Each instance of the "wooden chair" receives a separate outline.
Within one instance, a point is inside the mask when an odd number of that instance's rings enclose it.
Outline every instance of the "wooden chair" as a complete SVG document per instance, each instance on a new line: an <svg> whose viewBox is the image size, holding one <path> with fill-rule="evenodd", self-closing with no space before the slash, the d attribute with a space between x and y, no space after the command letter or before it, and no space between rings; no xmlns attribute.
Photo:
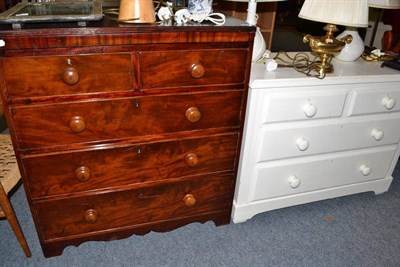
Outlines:
<svg viewBox="0 0 400 267"><path fill-rule="evenodd" d="M400 39L395 40L395 37L392 31L386 31L383 36L382 41L382 50L387 52L390 51L399 54L400 52Z"/></svg>
<svg viewBox="0 0 400 267"><path fill-rule="evenodd" d="M382 18L383 23L392 26L392 30L390 31L386 31L383 36L382 41L382 50L386 52L392 52L396 54L400 54L400 9L385 9Z"/></svg>
<svg viewBox="0 0 400 267"><path fill-rule="evenodd" d="M15 214L8 197L8 193L13 189L20 179L20 175L14 153L10 137L8 134L0 134L0 218L6 218L15 234L27 258L32 256L31 252L27 243L24 235L21 229Z"/></svg>

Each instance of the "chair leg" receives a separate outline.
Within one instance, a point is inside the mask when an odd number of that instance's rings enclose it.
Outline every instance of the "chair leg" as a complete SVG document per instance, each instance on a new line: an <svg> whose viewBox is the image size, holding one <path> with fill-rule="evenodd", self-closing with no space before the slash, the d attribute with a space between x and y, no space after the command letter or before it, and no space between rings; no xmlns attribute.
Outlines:
<svg viewBox="0 0 400 267"><path fill-rule="evenodd" d="M0 205L5 215L5 216L9 223L22 248L25 254L28 258L32 256L31 252L28 245L19 223L17 219L14 211L10 203L7 195L4 190L2 186L0 184Z"/></svg>

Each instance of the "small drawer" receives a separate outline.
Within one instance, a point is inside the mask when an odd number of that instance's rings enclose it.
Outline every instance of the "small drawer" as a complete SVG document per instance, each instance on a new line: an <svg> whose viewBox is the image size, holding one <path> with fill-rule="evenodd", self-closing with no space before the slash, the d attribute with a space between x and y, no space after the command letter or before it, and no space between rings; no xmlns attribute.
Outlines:
<svg viewBox="0 0 400 267"><path fill-rule="evenodd" d="M255 201L282 196L285 196L340 186L343 185L354 184L372 180L385 178L393 158L396 150L396 145L377 149L370 149L359 152L349 152L331 155L324 155L320 157L283 161L276 163L256 165L255 176L251 197L251 201Z"/></svg>
<svg viewBox="0 0 400 267"><path fill-rule="evenodd" d="M43 57L5 58L2 59L4 74L6 81L8 94L12 97L18 98L47 96L66 95L85 93L120 91L130 90L132 85L131 76L131 57L129 53L123 54L108 54L86 55L53 56Z"/></svg>
<svg viewBox="0 0 400 267"><path fill-rule="evenodd" d="M368 87L373 88L369 90L361 89L356 89L351 92L351 98L349 111L348 116L353 116L365 114L380 113L385 113L396 112L400 111L400 83L384 83L375 85L371 84L368 84Z"/></svg>
<svg viewBox="0 0 400 267"><path fill-rule="evenodd" d="M294 93L292 92L288 93L266 94L263 98L263 112L262 119L263 123L290 121L326 118L341 117L343 110L348 90L336 86L334 90L330 90L329 88L323 88L319 91L306 91L299 88L299 92Z"/></svg>
<svg viewBox="0 0 400 267"><path fill-rule="evenodd" d="M233 171L238 139L237 133L206 138L199 138L177 141L143 144L111 149L87 151L35 157L30 157L22 159L28 179L32 198L37 198L113 187L166 179L190 176L221 171Z"/></svg>
<svg viewBox="0 0 400 267"><path fill-rule="evenodd" d="M142 89L168 88L169 87L174 88L184 86L202 86L209 85L244 84L245 79L246 61L248 50L244 49L230 50L197 50L172 51L140 52L141 80L141 85Z"/></svg>
<svg viewBox="0 0 400 267"><path fill-rule="evenodd" d="M264 125L261 135L261 142L258 153L258 162L324 153L369 147L393 144L398 143L400 136L400 116L397 114L392 114L383 118L375 119L365 118L357 120L349 120L336 123L316 121L312 123L306 122L300 123L288 123L284 125Z"/></svg>
<svg viewBox="0 0 400 267"><path fill-rule="evenodd" d="M12 108L14 124L19 141L20 148L24 149L97 141L101 141L119 138L127 138L132 137L212 128L239 127L240 119L241 102L243 91L231 91L227 92L205 93L159 96L150 96L97 101L64 103L38 106L32 105Z"/></svg>
<svg viewBox="0 0 400 267"><path fill-rule="evenodd" d="M164 221L172 221L180 218L217 211L227 210L231 209L234 187L234 178L232 174L210 175L184 181L154 186L143 186L139 188L111 192L99 193L88 196L74 197L52 201L41 201L35 203L36 209L43 235L44 240L48 240L76 235L128 227L141 224L149 224Z"/></svg>

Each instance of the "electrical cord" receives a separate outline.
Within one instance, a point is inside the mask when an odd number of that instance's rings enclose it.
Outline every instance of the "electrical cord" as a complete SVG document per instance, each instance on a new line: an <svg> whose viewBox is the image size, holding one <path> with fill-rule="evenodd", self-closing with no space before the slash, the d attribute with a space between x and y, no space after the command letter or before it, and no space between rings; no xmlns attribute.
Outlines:
<svg viewBox="0 0 400 267"><path fill-rule="evenodd" d="M319 79L323 79L326 75L323 70L319 71L316 70L315 65L317 62L317 57L311 60L308 54L304 53L305 52L300 52L291 57L288 53L280 50L274 58L274 60L278 63L278 67L288 67L293 68L297 71L306 75L307 76L314 77Z"/></svg>

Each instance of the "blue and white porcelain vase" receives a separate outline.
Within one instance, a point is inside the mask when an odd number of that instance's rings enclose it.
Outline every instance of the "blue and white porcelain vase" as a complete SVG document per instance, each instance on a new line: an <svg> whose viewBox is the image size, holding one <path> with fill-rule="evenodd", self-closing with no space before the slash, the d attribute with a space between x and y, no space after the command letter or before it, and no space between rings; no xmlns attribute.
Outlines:
<svg viewBox="0 0 400 267"><path fill-rule="evenodd" d="M188 3L188 8L190 13L193 14L204 14L208 15L208 14L212 13L212 6L213 0L189 0Z"/></svg>

